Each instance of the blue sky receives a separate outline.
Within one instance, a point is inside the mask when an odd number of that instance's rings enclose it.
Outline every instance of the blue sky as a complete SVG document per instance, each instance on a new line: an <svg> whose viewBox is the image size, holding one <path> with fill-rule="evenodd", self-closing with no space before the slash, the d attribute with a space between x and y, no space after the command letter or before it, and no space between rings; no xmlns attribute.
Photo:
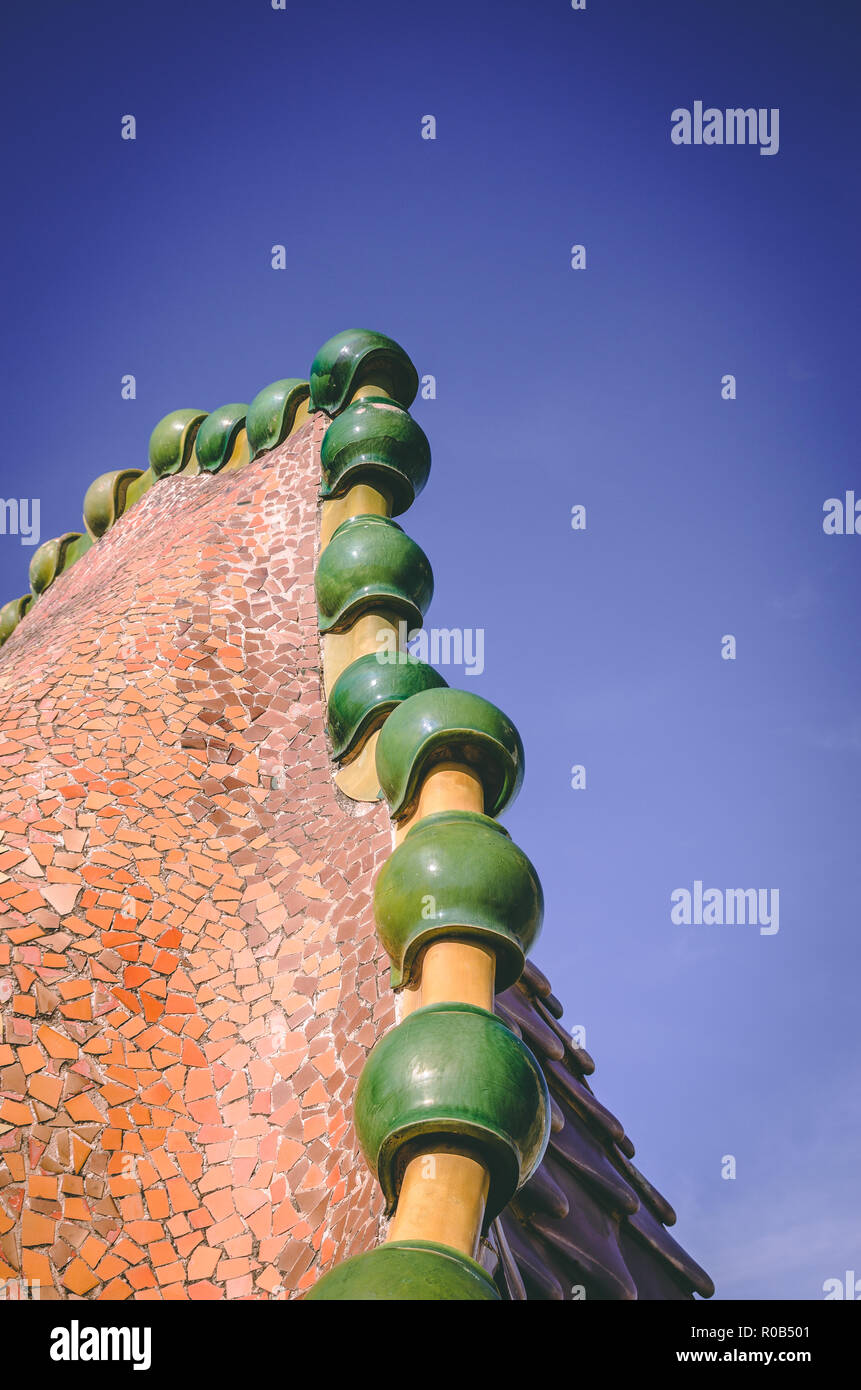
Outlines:
<svg viewBox="0 0 861 1390"><path fill-rule="evenodd" d="M166 410L248 399L276 376L306 375L314 352L331 333L359 324L392 334L437 382L437 398L414 406L434 450L430 485L402 522L432 558L437 592L426 625L485 629L485 673L445 675L499 703L519 726L527 749L527 782L505 822L540 870L548 905L536 955L597 1060L596 1093L626 1124L644 1170L679 1210L678 1237L713 1274L721 1297L821 1298L823 1281L860 1267L858 1008L859 536L825 536L822 502L861 485L858 461L859 16L844 4L728 3L527 3L310 5L273 12L266 0L73 7L49 2L4 15L7 74L0 95L4 131L3 497L40 497L42 538L80 527L80 502L91 478L110 467L144 466L150 428ZM670 893L699 879L707 886L780 889L780 931L671 924ZM780 108L780 151L671 144L671 111L705 105ZM3 599L25 592L30 549L0 535ZM287 245L287 270L270 269L272 244ZM137 400L120 400L121 376L136 375ZM119 139L123 114L137 118L136 142ZM571 531L572 505L587 506L587 530ZM586 270L570 269L572 244L586 245ZM437 140L419 138L423 115L437 117ZM570 789L572 764L586 766L586 790ZM736 637L736 661L721 660L721 637ZM736 375L737 399L720 398L724 374ZM720 1178L725 1154L736 1156L736 1180Z"/></svg>

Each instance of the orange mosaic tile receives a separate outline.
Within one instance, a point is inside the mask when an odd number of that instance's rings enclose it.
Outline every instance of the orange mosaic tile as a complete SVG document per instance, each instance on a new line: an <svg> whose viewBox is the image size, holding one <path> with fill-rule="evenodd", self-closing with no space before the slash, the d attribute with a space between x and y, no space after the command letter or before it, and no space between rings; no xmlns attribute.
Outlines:
<svg viewBox="0 0 861 1390"><path fill-rule="evenodd" d="M235 473L163 479L45 594L4 647L0 672L0 1276L39 1280L41 1298L261 1300L299 1296L328 1268L378 1240L383 1201L358 1152L350 1121L354 1085L373 1040L393 1021L394 1005L371 913L372 880L392 846L385 807L348 804L333 786L324 729L314 588L320 443L327 421L315 418L283 446Z"/></svg>

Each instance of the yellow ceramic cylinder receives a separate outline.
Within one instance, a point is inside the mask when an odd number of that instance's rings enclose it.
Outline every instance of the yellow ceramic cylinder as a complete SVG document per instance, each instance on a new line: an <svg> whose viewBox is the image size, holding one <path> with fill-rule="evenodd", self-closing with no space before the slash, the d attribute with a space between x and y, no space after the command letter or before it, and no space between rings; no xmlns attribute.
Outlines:
<svg viewBox="0 0 861 1390"><path fill-rule="evenodd" d="M418 1155L408 1163L403 1176L397 1211L390 1225L387 1240L426 1240L447 1245L474 1258L477 1252L489 1189L489 1175L483 1164L471 1157L453 1153L439 1152Z"/></svg>
<svg viewBox="0 0 861 1390"><path fill-rule="evenodd" d="M324 502L321 509L320 550L324 549L339 526L348 519L360 515L369 515L390 516L392 503L390 495L383 489L368 483L359 483L351 487L343 497L330 499Z"/></svg>

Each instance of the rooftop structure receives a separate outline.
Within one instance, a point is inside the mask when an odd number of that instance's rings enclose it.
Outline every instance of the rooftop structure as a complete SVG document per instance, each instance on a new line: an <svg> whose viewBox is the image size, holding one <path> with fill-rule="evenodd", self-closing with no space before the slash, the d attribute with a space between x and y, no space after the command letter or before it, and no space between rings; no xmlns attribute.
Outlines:
<svg viewBox="0 0 861 1390"><path fill-rule="evenodd" d="M147 467L116 470L91 482L84 499L84 529L46 542L32 557L29 592L0 611L0 999L0 1278L37 1281L46 1298L681 1299L712 1294L711 1280L667 1233L675 1213L633 1165L634 1146L591 1090L592 1059L567 1034L550 984L532 960L543 921L539 872L496 819L524 782L524 747L505 713L401 651L381 661L379 638L420 622L434 591L431 564L400 521L429 479L430 444L409 413L419 382L406 352L384 335L353 329L323 345L306 380L282 378L246 404L171 412L153 430Z"/></svg>

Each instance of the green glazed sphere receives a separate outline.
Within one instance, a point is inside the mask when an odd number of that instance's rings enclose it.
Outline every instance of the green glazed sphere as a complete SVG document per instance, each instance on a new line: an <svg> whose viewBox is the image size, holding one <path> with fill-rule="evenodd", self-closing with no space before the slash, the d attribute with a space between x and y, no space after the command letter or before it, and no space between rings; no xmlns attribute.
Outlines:
<svg viewBox="0 0 861 1390"><path fill-rule="evenodd" d="M514 799L522 783L524 771L524 749L517 729L502 711L488 701L470 692L450 688L420 692L397 707L385 722L376 749L376 768L381 788L390 804L391 815L397 819L412 813L423 776L434 763L447 760L472 766L480 776L484 787L484 810L488 816L496 816Z"/></svg>
<svg viewBox="0 0 861 1390"><path fill-rule="evenodd" d="M324 1275L306 1294L305 1301L500 1301L499 1291L487 1272L477 1262L453 1248L427 1241L412 1240L391 1242L349 1259Z"/></svg>
<svg viewBox="0 0 861 1390"><path fill-rule="evenodd" d="M321 444L322 496L328 498L343 496L355 483L370 482L387 491L392 497L392 515L398 515L407 510L426 483L430 469L430 447L424 432L406 411L392 401L381 397L366 397L352 404L332 421Z"/></svg>
<svg viewBox="0 0 861 1390"><path fill-rule="evenodd" d="M373 652L360 657L345 668L334 684L328 700L328 724L334 758L341 760L360 747L397 704L421 690L446 686L447 682L434 668L404 652L391 653Z"/></svg>
<svg viewBox="0 0 861 1390"><path fill-rule="evenodd" d="M28 594L8 602L0 608L0 647L6 642L27 612L33 601L33 594Z"/></svg>
<svg viewBox="0 0 861 1390"><path fill-rule="evenodd" d="M336 334L323 345L315 357L310 374L311 408L335 415L347 404L351 396L376 368L380 369L389 383L393 399L407 409L417 394L419 382L415 368L403 348L393 340L385 335L367 330L353 329Z"/></svg>
<svg viewBox="0 0 861 1390"><path fill-rule="evenodd" d="M412 982L420 952L433 941L441 939L467 940L493 951L496 959L496 989L498 993L516 982L522 972L526 956L539 934L543 917L543 893L536 871L524 852L512 842L504 828L488 817L468 811L444 811L420 819L384 864L376 880L374 907L379 937L392 962L392 984L396 990Z"/></svg>
<svg viewBox="0 0 861 1390"><path fill-rule="evenodd" d="M41 596L60 574L70 567L92 543L90 539L75 531L47 541L37 548L32 557L29 568L29 577L33 594L37 597Z"/></svg>
<svg viewBox="0 0 861 1390"><path fill-rule="evenodd" d="M59 571L61 548L61 540L57 538L52 538L39 546L31 558L29 569L29 577L32 592L37 598L48 589Z"/></svg>
<svg viewBox="0 0 861 1390"><path fill-rule="evenodd" d="M360 515L349 519L339 526L320 557L315 577L320 631L344 631L362 611L377 610L399 614L412 626L420 626L433 593L433 575L427 556L396 522L382 516Z"/></svg>
<svg viewBox="0 0 861 1390"><path fill-rule="evenodd" d="M91 483L85 495L83 505L83 517L89 533L96 538L101 538L125 510L126 494L130 483L141 476L141 469L125 469L103 473Z"/></svg>
<svg viewBox="0 0 861 1390"><path fill-rule="evenodd" d="M395 1209L403 1170L408 1159L435 1146L475 1153L487 1167L491 1178L484 1226L494 1219L538 1166L548 1143L550 1124L549 1094L543 1072L527 1046L496 1016L478 1007L460 1003L440 1003L417 1009L384 1036L371 1051L360 1076L355 1095L354 1122L360 1145L382 1188L388 1215Z"/></svg>
<svg viewBox="0 0 861 1390"><path fill-rule="evenodd" d="M240 431L244 428L248 408L247 404L231 403L211 412L200 424L194 442L198 461L201 471L217 473L229 459Z"/></svg>
<svg viewBox="0 0 861 1390"><path fill-rule="evenodd" d="M309 384L299 379L290 378L276 381L265 387L255 396L248 408L246 426L249 443L253 457L279 446L290 433L298 408L309 396Z"/></svg>
<svg viewBox="0 0 861 1390"><path fill-rule="evenodd" d="M190 459L197 432L209 412L189 409L181 409L172 412L163 417L153 429L149 443L149 465L156 478L175 474L184 469Z"/></svg>

